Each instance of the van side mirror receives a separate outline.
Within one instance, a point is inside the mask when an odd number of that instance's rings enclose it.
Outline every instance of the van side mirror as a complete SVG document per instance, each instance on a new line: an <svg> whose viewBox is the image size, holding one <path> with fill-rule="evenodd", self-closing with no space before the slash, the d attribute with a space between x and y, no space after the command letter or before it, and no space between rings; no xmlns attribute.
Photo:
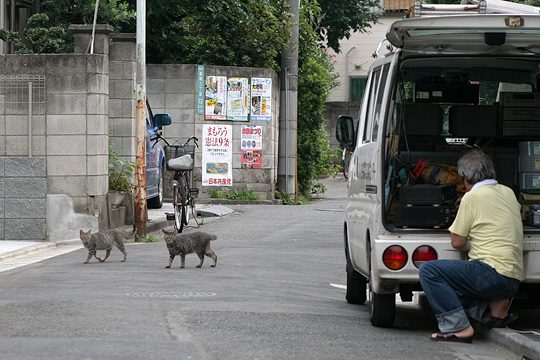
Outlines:
<svg viewBox="0 0 540 360"><path fill-rule="evenodd" d="M356 144L355 145L356 139L354 125L354 121L352 117L344 115L339 115L336 126L336 138L342 148L354 148Z"/></svg>
<svg viewBox="0 0 540 360"><path fill-rule="evenodd" d="M165 114L155 114L154 116L154 120L156 125L160 130L164 126L170 125L172 122L171 116L169 114L163 113Z"/></svg>

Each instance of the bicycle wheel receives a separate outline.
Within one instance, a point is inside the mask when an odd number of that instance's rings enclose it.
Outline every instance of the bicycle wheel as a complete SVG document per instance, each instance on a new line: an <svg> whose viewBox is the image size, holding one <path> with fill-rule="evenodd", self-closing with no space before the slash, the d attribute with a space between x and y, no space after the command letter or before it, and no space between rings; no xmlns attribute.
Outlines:
<svg viewBox="0 0 540 360"><path fill-rule="evenodd" d="M351 156L351 152L346 150L344 150L344 152L342 160L342 171L345 179L348 179L349 171L349 165Z"/></svg>
<svg viewBox="0 0 540 360"><path fill-rule="evenodd" d="M181 213L181 202L180 195L178 190L178 186L173 186L173 199L174 219L175 223L174 224L175 229L179 232L181 232L183 227Z"/></svg>
<svg viewBox="0 0 540 360"><path fill-rule="evenodd" d="M181 200L181 220L180 231L182 231L183 227L188 225L190 212L190 199L189 184L187 180L187 173L184 173L179 179L179 189Z"/></svg>

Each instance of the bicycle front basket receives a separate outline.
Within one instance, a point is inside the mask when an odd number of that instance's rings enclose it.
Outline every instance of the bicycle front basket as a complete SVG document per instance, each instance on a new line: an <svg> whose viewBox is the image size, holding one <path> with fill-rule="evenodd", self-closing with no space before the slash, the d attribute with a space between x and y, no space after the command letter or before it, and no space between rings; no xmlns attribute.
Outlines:
<svg viewBox="0 0 540 360"><path fill-rule="evenodd" d="M180 145L165 146L164 151L165 149L165 153L167 168L167 170L174 170L169 168L168 163L170 159L174 159L184 155L189 154L190 155L192 159L194 159L195 147L195 146L190 144L186 145L182 144Z"/></svg>

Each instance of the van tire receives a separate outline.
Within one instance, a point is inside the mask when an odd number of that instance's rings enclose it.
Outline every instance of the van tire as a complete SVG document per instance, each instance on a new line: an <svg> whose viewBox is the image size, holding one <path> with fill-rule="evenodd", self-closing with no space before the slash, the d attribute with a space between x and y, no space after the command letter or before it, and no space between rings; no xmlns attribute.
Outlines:
<svg viewBox="0 0 540 360"><path fill-rule="evenodd" d="M347 280L346 299L349 304L353 304L362 305L366 303L367 297L366 290L367 280L359 273L353 269L352 265L348 261L347 268Z"/></svg>
<svg viewBox="0 0 540 360"><path fill-rule="evenodd" d="M395 299L395 294L377 294L370 290L370 321L373 326L378 327L392 327L395 319L395 310L396 306Z"/></svg>

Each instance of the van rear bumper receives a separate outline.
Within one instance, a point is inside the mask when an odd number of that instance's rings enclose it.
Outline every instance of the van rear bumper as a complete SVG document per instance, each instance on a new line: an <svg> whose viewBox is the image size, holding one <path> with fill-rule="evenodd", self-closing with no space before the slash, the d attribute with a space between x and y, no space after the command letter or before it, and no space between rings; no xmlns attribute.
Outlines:
<svg viewBox="0 0 540 360"><path fill-rule="evenodd" d="M399 285L404 284L415 284L419 283L419 279L418 268L413 264L412 257L414 252L418 247L426 245L431 247L436 251L438 259L466 259L466 251L457 250L451 247L449 235L435 237L422 235L414 236L391 236L393 237L375 239L372 241L371 258L372 265L371 270L371 286L374 292L379 293L395 293L399 291ZM400 246L405 249L407 256L407 261L404 267L399 270L391 270L383 263L383 255L385 250L394 245Z"/></svg>
<svg viewBox="0 0 540 360"><path fill-rule="evenodd" d="M409 236L390 236L372 240L371 259L372 264L371 281L372 289L377 293L397 293L401 284L418 284L419 280L418 267L412 262L412 257L415 250L419 247L425 245L430 246L436 251L438 259L444 259L467 260L467 249L461 250L457 250L452 247L448 235L434 237L434 236L419 235L417 236L407 235ZM524 283L536 283L540 284L540 259L540 240L524 240ZM388 268L383 261L383 254L386 249L394 245L402 246L407 253L407 263L402 269L395 271Z"/></svg>

